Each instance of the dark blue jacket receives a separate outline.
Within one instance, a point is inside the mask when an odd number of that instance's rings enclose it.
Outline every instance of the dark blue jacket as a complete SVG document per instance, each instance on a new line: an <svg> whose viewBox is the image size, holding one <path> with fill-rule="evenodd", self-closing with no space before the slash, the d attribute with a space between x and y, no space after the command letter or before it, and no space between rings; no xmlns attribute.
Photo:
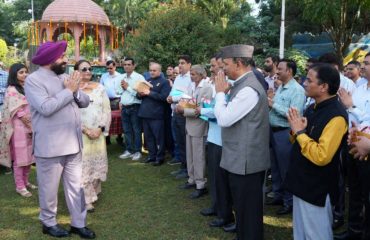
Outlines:
<svg viewBox="0 0 370 240"><path fill-rule="evenodd" d="M166 79L160 76L156 78L151 78L146 81L150 82L153 86L150 90L150 95L142 97L142 102L139 109L138 116L142 118L157 119L164 119L165 111L166 104L168 104L166 100L171 90L169 83Z"/></svg>

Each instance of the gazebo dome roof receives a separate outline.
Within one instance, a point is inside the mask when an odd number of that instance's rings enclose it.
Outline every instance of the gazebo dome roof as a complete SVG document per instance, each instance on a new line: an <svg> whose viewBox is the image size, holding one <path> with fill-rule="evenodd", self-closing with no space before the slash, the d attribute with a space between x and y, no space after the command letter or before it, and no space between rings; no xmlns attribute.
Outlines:
<svg viewBox="0 0 370 240"><path fill-rule="evenodd" d="M54 0L45 10L42 16L41 22L50 22L48 21L56 22L60 21L65 22L84 22L93 24L106 25L110 26L110 22L108 17L102 8L94 2L90 0Z"/></svg>

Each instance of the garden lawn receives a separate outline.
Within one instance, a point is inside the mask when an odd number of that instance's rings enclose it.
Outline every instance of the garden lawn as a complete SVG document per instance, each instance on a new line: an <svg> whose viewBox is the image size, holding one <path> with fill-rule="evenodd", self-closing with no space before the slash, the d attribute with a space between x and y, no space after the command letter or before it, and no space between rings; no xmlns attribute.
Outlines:
<svg viewBox="0 0 370 240"><path fill-rule="evenodd" d="M208 227L208 223L214 217L204 217L199 214L200 209L210 206L209 195L200 199L192 200L188 198L192 190L181 190L177 187L187 180L175 180L169 173L178 169L178 166L171 166L167 164L157 167L129 160L122 160L117 157L123 152L119 146L114 143L108 147L109 157L109 168L108 179L102 186L102 193L97 203L94 204L96 212L88 213L87 225L97 233L97 239L126 240L165 240L169 239L188 240L203 240L234 239L235 234L225 233L221 229ZM15 191L14 181L12 175L5 175L2 167L0 174L0 239L13 240L30 240L53 239L41 233L41 224L38 219L39 210L38 205L37 191L32 191L33 195L31 198L22 198ZM265 239L270 240L285 240L292 239L292 230L291 215L277 218L275 214L277 207L266 206L264 215ZM58 215L58 222L68 230L70 220L64 197L62 185L59 190ZM33 166L30 178L31 183L36 183L35 167ZM80 239L75 234L70 239Z"/></svg>

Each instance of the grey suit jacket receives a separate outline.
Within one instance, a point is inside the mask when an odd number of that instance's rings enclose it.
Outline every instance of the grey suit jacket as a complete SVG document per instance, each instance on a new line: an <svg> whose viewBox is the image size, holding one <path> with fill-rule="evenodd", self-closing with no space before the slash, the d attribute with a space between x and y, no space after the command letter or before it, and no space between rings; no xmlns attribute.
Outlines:
<svg viewBox="0 0 370 240"><path fill-rule="evenodd" d="M56 75L53 71L40 67L38 70L28 76L25 83L25 94L30 106L32 116L33 136L33 152L36 157L46 158L50 158L78 153L82 148L82 133L79 107L83 108L88 106L90 101L89 97L80 90L76 98L70 90L65 88L63 82L68 75L64 74L60 75Z"/></svg>
<svg viewBox="0 0 370 240"><path fill-rule="evenodd" d="M184 115L186 118L186 131L188 135L195 137L202 137L207 135L208 131L208 122L205 121L201 119L195 115L195 109L191 109L188 108L184 109ZM213 88L212 90L212 85L207 82L203 80L205 82L199 83L202 84L199 88L199 92L196 98L197 105L202 107L203 101L203 99L207 99L211 100L212 98Z"/></svg>

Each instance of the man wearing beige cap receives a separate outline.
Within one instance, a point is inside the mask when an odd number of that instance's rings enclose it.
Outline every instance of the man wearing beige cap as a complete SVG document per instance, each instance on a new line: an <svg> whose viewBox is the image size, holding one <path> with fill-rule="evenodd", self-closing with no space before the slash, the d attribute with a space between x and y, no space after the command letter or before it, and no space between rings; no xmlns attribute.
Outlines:
<svg viewBox="0 0 370 240"><path fill-rule="evenodd" d="M236 79L229 92L229 99L227 103L225 100L225 93L229 87L223 72L219 72L215 79L216 95L216 102L214 111L217 119L217 123L222 127L222 156L220 166L227 171L227 179L231 192L236 215L237 225L237 240L263 240L263 186L265 171L270 167L269 150L269 123L268 102L265 90L257 79L252 70L252 66L253 46L245 45L232 45L221 48L225 74L231 79Z"/></svg>

